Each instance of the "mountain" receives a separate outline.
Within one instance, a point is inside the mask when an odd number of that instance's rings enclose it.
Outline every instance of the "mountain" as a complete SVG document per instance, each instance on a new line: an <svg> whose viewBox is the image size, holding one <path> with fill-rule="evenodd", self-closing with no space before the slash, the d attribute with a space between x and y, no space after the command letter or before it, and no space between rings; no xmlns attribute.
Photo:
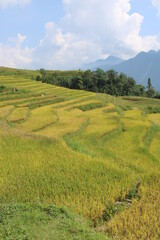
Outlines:
<svg viewBox="0 0 160 240"><path fill-rule="evenodd" d="M152 85L156 88L154 89L160 90L160 51L157 52L152 50L153 51L146 52L142 52L140 53L136 56L135 57L114 66L112 68L118 72L122 72L134 78L139 84L141 83L146 86L149 76L151 79ZM108 66L106 66L105 70L109 70Z"/></svg>
<svg viewBox="0 0 160 240"><path fill-rule="evenodd" d="M148 52L140 52L139 54L132 58L128 60L124 61L118 58L114 57L110 57L105 60L99 60L94 63L90 64L90 66L95 66L94 68L90 67L88 68L95 71L96 65L96 63L103 63L98 65L96 66L100 68L101 68L106 71L110 69L113 69L119 73L123 72L124 73L129 76L135 79L138 84L142 84L146 86L147 84L148 79L150 76L152 84L156 90L160 90L160 51L154 51L152 50ZM116 63L116 60L121 60L121 62Z"/></svg>
<svg viewBox="0 0 160 240"><path fill-rule="evenodd" d="M111 56L107 57L109 58L104 59L100 59L92 63L87 64L83 65L82 69L84 70L91 69L93 71L97 69L98 68L105 69L107 66L107 68L111 68L114 64L115 65L122 63L124 60L121 59L117 57Z"/></svg>

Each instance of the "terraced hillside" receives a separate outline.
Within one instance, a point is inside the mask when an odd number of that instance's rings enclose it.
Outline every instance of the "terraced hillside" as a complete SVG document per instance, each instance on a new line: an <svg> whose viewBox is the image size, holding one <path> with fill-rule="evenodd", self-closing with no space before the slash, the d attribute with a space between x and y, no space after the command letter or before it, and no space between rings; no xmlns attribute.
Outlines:
<svg viewBox="0 0 160 240"><path fill-rule="evenodd" d="M140 98L115 98L107 95L67 89L35 81L36 72L9 74L4 70L0 76L0 104L0 203L12 205L19 204L36 204L44 206L53 205L66 208L70 211L82 215L91 221L97 231L101 231L106 234L99 238L87 237L81 237L72 239L105 239L109 236L114 239L160 239L160 210L159 206L160 198L160 115L160 100ZM48 239L68 239L63 236L59 238L45 238ZM36 237L27 239L40 239ZM75 234L73 229L70 234ZM2 221L4 227L5 223Z"/></svg>

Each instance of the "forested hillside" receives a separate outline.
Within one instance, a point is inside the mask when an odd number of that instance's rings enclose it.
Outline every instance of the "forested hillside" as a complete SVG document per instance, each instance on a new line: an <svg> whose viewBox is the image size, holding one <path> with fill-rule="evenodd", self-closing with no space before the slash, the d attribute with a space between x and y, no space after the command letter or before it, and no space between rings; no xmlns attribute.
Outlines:
<svg viewBox="0 0 160 240"><path fill-rule="evenodd" d="M141 84L137 84L134 79L122 73L119 74L113 70L108 70L110 71L105 72L101 69L97 69L96 71L92 71L88 70L84 71L78 70L80 71L47 71L43 69L40 69L39 74L36 78L37 81L41 81L45 83L66 87L72 89L76 89L95 92L100 93L104 93L109 94L115 96L137 96L153 98L160 98L160 93L153 88L150 77L148 80L147 88Z"/></svg>

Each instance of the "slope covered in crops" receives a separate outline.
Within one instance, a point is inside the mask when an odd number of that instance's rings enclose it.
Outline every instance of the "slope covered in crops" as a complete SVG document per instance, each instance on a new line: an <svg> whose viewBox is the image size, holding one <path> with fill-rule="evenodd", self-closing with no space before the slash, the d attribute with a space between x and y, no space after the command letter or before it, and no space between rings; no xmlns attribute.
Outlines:
<svg viewBox="0 0 160 240"><path fill-rule="evenodd" d="M0 76L0 85L3 89L0 94L0 204L12 204L19 203L40 204L44 206L53 205L65 207L76 214L80 214L91 220L97 231L103 231L113 238L122 239L160 239L160 217L159 207L160 195L160 173L160 114L158 113L160 106L160 100L130 97L126 98L117 98L107 95L67 89L35 81L36 72L21 72L14 74L14 71L2 70Z"/></svg>

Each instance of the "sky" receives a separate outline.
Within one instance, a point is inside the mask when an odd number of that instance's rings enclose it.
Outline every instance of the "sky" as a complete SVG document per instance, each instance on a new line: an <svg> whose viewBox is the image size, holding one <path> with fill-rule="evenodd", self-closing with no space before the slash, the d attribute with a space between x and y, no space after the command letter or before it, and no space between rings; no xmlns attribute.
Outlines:
<svg viewBox="0 0 160 240"><path fill-rule="evenodd" d="M98 59L104 59L111 55L126 59L133 57L141 51L160 50L160 0L68 0L0 0L0 65L10 67L16 68L37 69L41 68L50 69L78 69L84 64L92 62Z"/></svg>

